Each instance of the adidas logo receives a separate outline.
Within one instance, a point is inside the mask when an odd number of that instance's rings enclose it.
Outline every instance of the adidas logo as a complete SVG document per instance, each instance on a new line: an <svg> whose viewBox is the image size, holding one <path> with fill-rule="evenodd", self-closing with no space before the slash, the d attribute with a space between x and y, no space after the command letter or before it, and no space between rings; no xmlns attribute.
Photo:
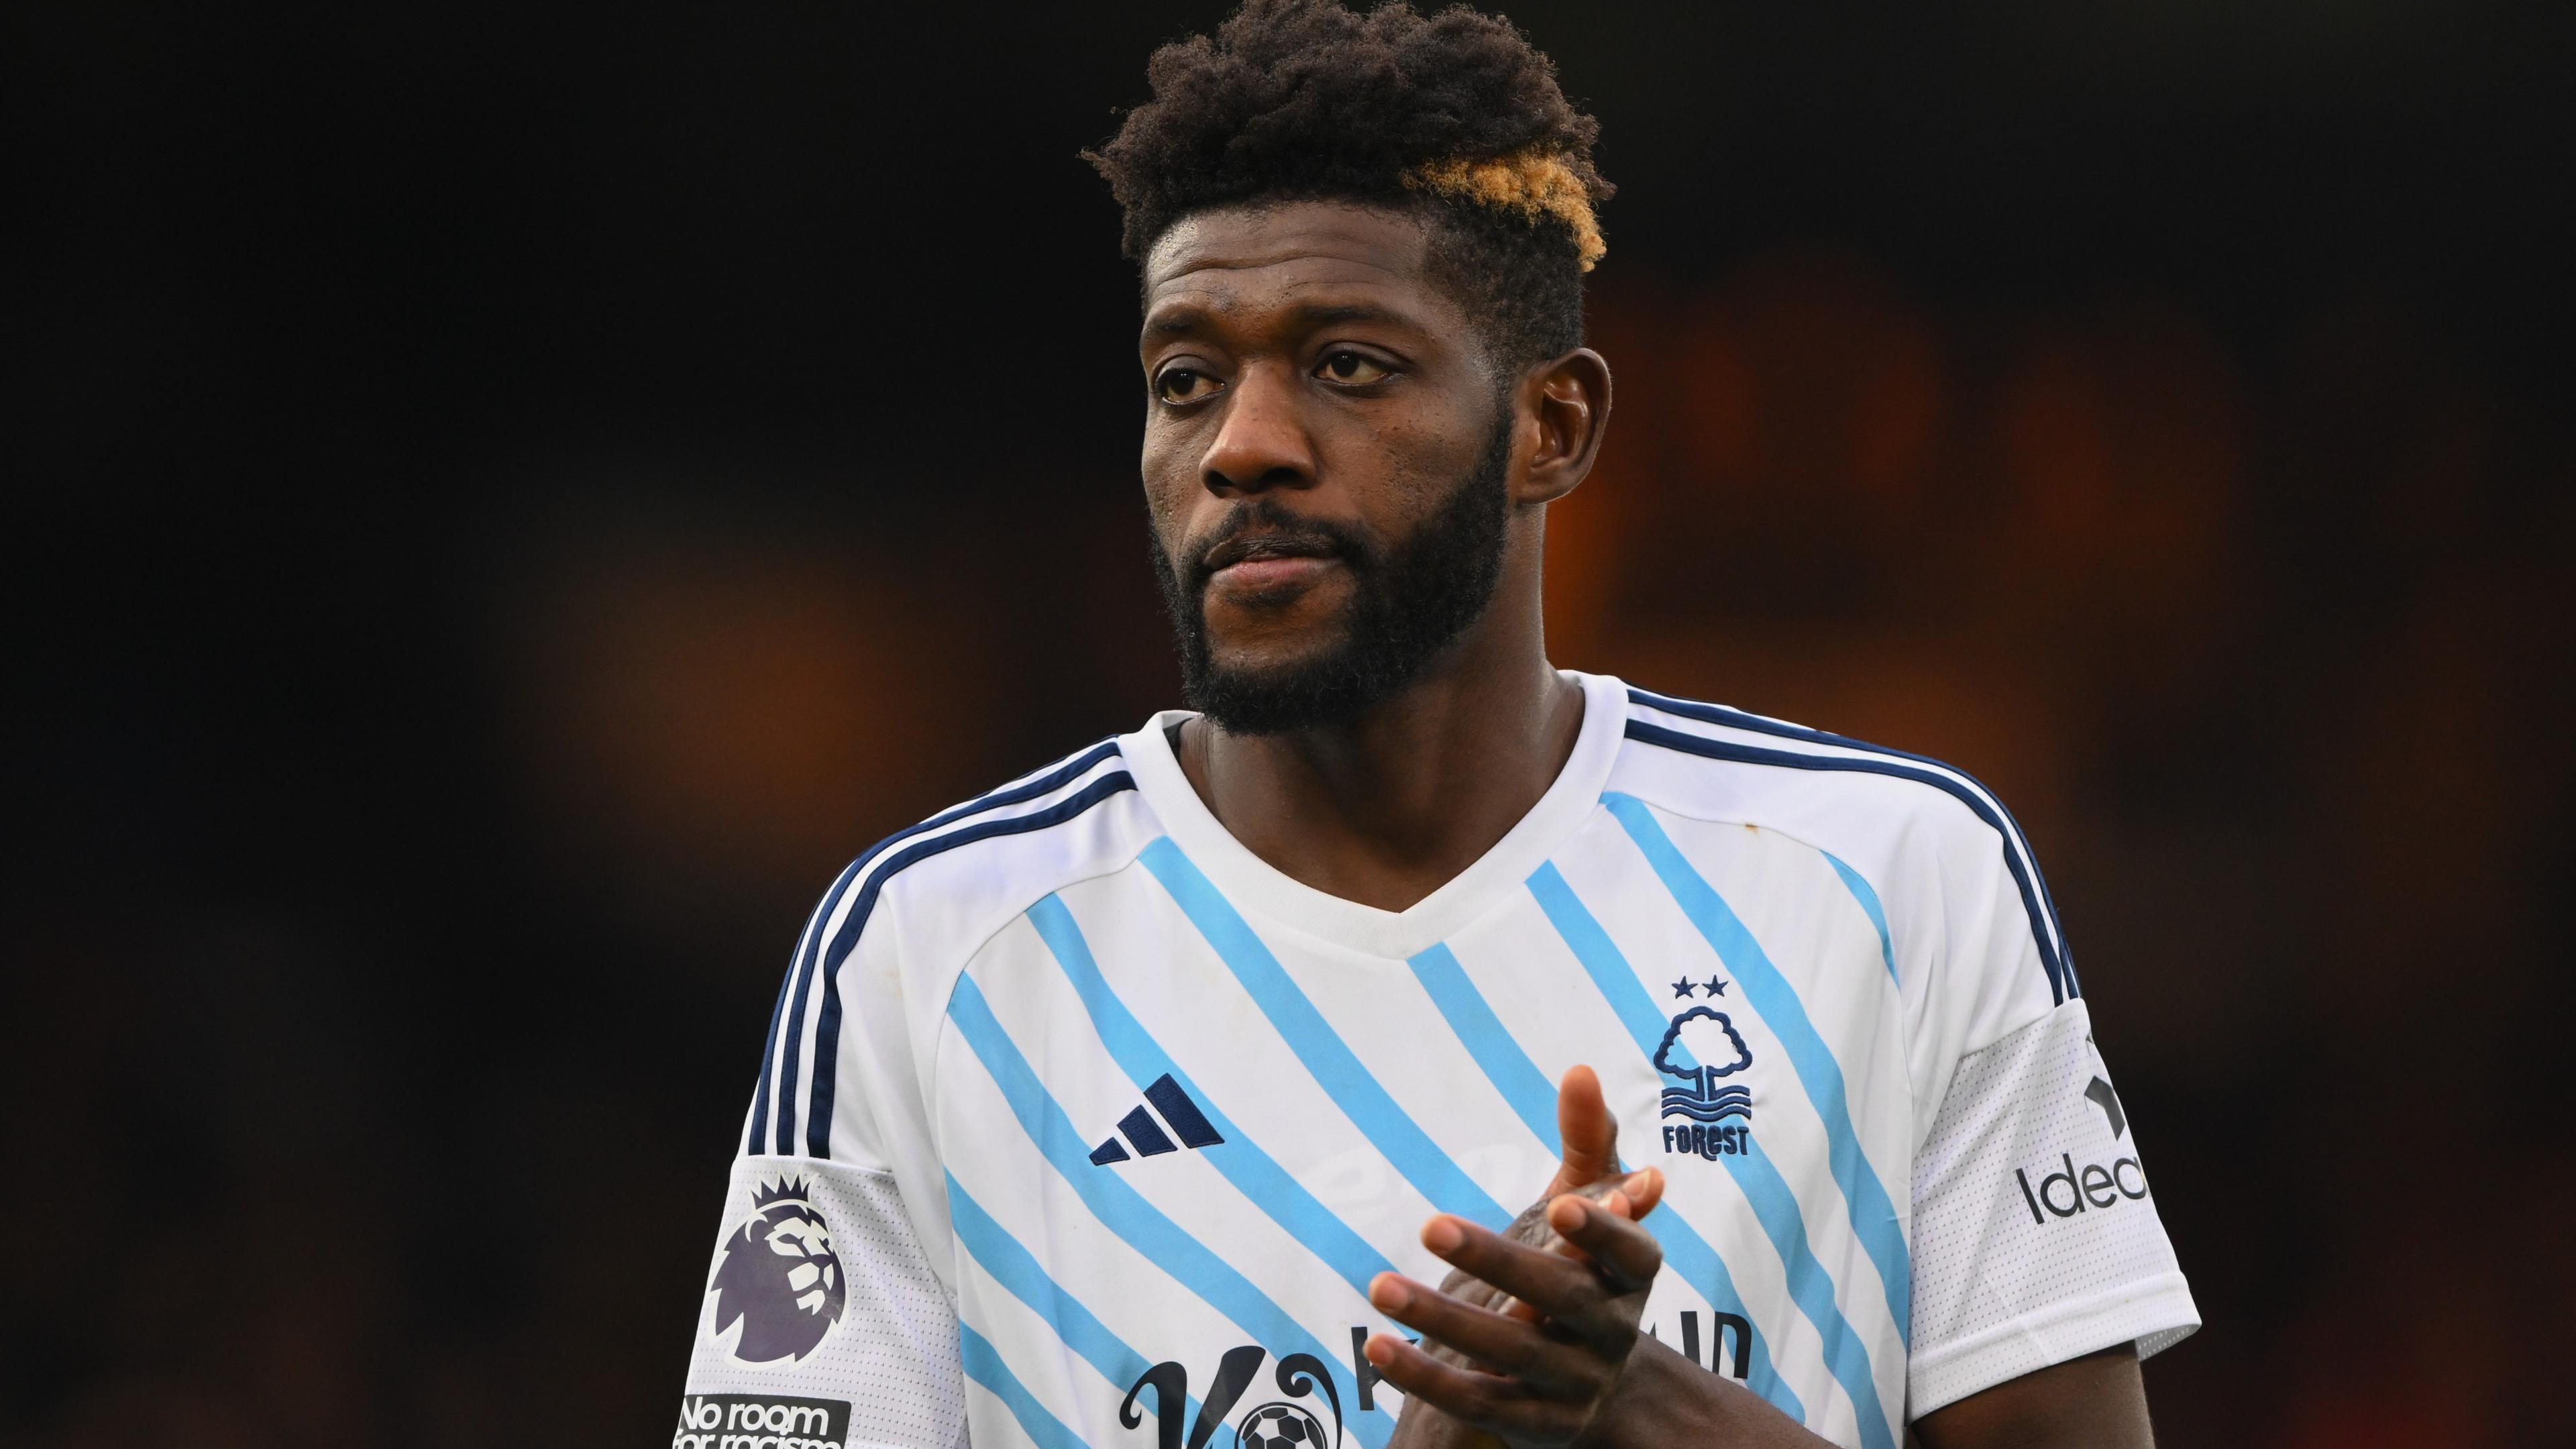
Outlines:
<svg viewBox="0 0 2576 1449"><path fill-rule="evenodd" d="M1118 1121L1118 1133L1101 1142L1089 1155L1091 1163L1104 1166L1129 1160L1131 1144L1135 1155L1148 1157L1178 1150L1175 1143L1162 1127L1167 1122L1182 1144L1196 1151L1225 1141L1171 1075L1165 1073L1145 1089L1146 1100L1161 1116L1161 1122L1141 1104Z"/></svg>

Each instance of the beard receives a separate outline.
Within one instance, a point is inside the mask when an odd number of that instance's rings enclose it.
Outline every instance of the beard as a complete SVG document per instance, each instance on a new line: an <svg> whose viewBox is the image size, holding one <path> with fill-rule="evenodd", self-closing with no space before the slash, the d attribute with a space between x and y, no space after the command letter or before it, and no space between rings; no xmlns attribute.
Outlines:
<svg viewBox="0 0 2576 1449"><path fill-rule="evenodd" d="M1176 565L1148 526L1154 571L1175 630L1185 703L1231 734L1266 735L1347 722L1413 684L1484 614L1500 578L1509 512L1506 479L1512 444L1513 410L1505 406L1471 472L1402 545L1390 548L1374 535L1333 521L1305 518L1267 493L1238 503L1185 567ZM1256 529L1327 543L1353 576L1354 592L1342 615L1340 636L1299 660L1261 668L1233 667L1216 661L1208 635L1203 596L1213 573L1203 562L1217 545Z"/></svg>

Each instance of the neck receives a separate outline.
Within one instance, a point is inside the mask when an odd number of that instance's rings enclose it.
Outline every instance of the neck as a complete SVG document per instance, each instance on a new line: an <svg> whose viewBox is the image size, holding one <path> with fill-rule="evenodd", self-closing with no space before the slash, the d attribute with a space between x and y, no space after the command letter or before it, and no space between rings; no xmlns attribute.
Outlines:
<svg viewBox="0 0 2576 1449"><path fill-rule="evenodd" d="M1564 767L1581 728L1582 691L1548 666L1539 629L1535 590L1506 589L1442 663L1399 693L1348 721L1272 735L1236 736L1197 719L1182 732L1182 769L1216 818L1251 852L1289 876L1324 892L1387 910L1405 909L1469 867L1532 809Z"/></svg>

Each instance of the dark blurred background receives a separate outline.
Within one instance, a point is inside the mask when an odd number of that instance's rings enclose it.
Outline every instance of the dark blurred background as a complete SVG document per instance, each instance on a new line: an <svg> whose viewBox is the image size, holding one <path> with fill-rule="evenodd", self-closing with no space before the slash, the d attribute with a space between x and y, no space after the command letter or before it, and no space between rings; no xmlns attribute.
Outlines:
<svg viewBox="0 0 2576 1449"><path fill-rule="evenodd" d="M88 0L1 14L11 690L0 1022L0 1443L48 1446L650 1444L669 1432L723 1184L779 970L812 897L869 840L1170 703L1176 687L1141 545L1132 285L1105 190L1073 155L1141 96L1145 53L1222 7L172 6ZM2576 1444L2560 1359L2576 1335L2576 1095L2567 1077L2571 587L2570 230L2576 7L2400 2L1852 7L1512 5L1604 125L1611 255L1595 276L1595 332L1620 386L1603 466L1550 520L1556 659L1950 758L1998 787L2037 842L2208 1328L2148 1370L2166 1443L2263 1446Z"/></svg>

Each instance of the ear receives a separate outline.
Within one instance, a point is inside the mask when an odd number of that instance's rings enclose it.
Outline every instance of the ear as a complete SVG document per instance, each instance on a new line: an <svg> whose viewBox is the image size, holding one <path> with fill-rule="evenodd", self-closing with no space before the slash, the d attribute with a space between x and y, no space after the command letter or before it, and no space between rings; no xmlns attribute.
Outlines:
<svg viewBox="0 0 2576 1449"><path fill-rule="evenodd" d="M1549 503L1570 494L1587 476L1597 456L1611 408L1612 379L1605 359L1590 348L1579 348L1525 373L1514 401L1524 416L1523 428L1535 427L1535 442L1515 491L1514 502L1525 505Z"/></svg>

